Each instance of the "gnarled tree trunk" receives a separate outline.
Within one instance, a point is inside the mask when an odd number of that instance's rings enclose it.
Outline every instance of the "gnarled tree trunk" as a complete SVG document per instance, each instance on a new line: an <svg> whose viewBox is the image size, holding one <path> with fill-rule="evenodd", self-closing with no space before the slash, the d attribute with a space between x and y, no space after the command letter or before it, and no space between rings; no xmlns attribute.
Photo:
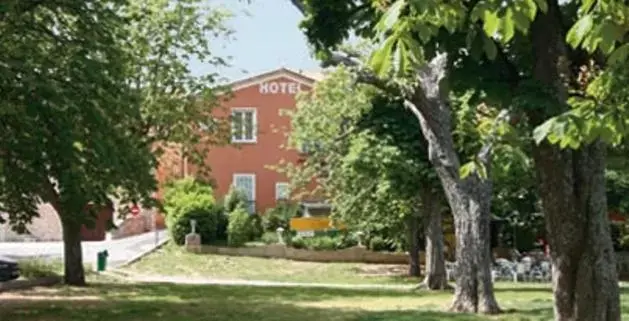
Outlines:
<svg viewBox="0 0 629 321"><path fill-rule="evenodd" d="M555 147L544 144L535 149L534 158L541 181L542 199L546 222L546 227L551 254L555 320L560 321L582 321L590 320L615 321L620 320L620 308L618 278L615 258L607 214L604 171L605 167L605 147L600 141L576 151L562 151Z"/></svg>
<svg viewBox="0 0 629 321"><path fill-rule="evenodd" d="M429 145L429 159L433 164L442 184L447 199L454 216L456 241L456 284L454 300L451 309L458 312L481 312L492 313L500 311L495 299L491 279L486 277L490 267L491 260L486 260L490 255L484 253L485 239L489 237L489 232L482 236L484 217L489 215L488 207L490 200L486 191L491 189L487 181L480 179L475 173L464 179L459 176L460 161L455 149L452 135L451 112L447 102L447 92L441 83L445 76L447 57L442 54L434 59L419 74L421 87L414 94L408 105L418 118L424 135ZM479 282L483 285L481 293L483 305L479 308ZM484 150L485 166L489 165L489 150Z"/></svg>
<svg viewBox="0 0 629 321"><path fill-rule="evenodd" d="M424 219L425 253L425 277L420 287L432 290L442 290L451 288L449 287L445 266L444 242L441 211L439 202L439 194L433 191L430 187L423 188L421 199L422 205L422 212Z"/></svg>
<svg viewBox="0 0 629 321"><path fill-rule="evenodd" d="M82 256L81 235L80 230L82 225L68 219L62 219L63 238L64 246L64 280L67 285L82 286L86 284L85 279L85 275ZM61 213L59 213L61 217L63 217Z"/></svg>
<svg viewBox="0 0 629 321"><path fill-rule="evenodd" d="M605 154L606 148L602 142L596 141L577 150L563 150L558 146L552 146L545 142L534 147L533 156L541 187L541 196L551 257L553 286L555 321L616 321L621 320L618 279L608 219L605 188ZM558 1L548 0L548 10L546 14L539 13L532 26L531 37L534 57L533 75L536 81L553 90L559 106L567 100L565 77L571 75L565 40L565 34ZM544 114L537 111L528 113L533 125L538 125L547 118L562 112L564 108L558 108L554 113L548 111Z"/></svg>

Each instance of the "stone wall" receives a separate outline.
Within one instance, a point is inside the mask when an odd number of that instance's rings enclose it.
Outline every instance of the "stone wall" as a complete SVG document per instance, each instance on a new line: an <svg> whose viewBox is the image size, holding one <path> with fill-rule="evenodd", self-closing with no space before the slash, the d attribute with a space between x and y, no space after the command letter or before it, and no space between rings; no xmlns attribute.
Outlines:
<svg viewBox="0 0 629 321"><path fill-rule="evenodd" d="M409 264L409 257L407 253L376 252L370 251L363 247L358 246L341 250L333 251L319 251L291 248L284 245L275 244L269 245L237 248L203 245L199 253L210 254L215 254L233 256L242 256L272 258L279 258L300 261L323 262L348 262L363 263L386 264ZM629 252L617 252L617 264L620 278L623 280L629 280ZM420 251L420 261L423 265L424 259L424 253Z"/></svg>
<svg viewBox="0 0 629 321"><path fill-rule="evenodd" d="M50 204L41 204L38 208L39 217L35 217L27 227L28 233L24 234L19 234L13 231L7 223L0 225L0 242L14 242L37 241L58 241L62 240L62 230L61 223L55 210ZM8 214L4 214L5 218Z"/></svg>
<svg viewBox="0 0 629 321"><path fill-rule="evenodd" d="M317 251L302 249L296 249L277 244L261 246L236 248L228 247L211 246L207 245L202 246L200 252L207 254L214 254L234 256L243 256L273 258L280 258L299 261L324 262L349 262L368 263L391 264L408 264L409 256L405 253L374 252L358 246L341 250L333 251ZM420 259L423 263L423 253L420 253Z"/></svg>
<svg viewBox="0 0 629 321"><path fill-rule="evenodd" d="M165 228L164 219L162 215L152 210L148 210L144 209L138 216L130 216L123 221L117 223L117 228L111 231L112 239L118 239L145 233L153 230L153 217L156 221L156 228L160 230Z"/></svg>

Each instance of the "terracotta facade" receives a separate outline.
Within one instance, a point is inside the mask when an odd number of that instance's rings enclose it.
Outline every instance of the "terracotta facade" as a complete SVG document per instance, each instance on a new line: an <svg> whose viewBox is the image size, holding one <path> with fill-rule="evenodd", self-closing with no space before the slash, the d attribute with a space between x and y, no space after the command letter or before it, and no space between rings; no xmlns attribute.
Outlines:
<svg viewBox="0 0 629 321"><path fill-rule="evenodd" d="M283 68L277 70L248 78L231 84L231 94L223 102L220 107L214 109L213 115L231 123L232 137L231 143L224 146L211 147L205 160L211 171L211 177L215 184L215 195L221 200L232 185L245 186L251 199L251 207L259 214L276 205L286 190L289 179L271 167L284 162L298 163L302 156L299 151L287 148L288 134L290 130L290 118L284 111L296 109L296 96L298 92L310 90L319 75L296 72ZM158 180L162 183L173 177L182 177L186 174L195 175L192 165L182 161L180 156L174 148L162 157L157 174Z"/></svg>

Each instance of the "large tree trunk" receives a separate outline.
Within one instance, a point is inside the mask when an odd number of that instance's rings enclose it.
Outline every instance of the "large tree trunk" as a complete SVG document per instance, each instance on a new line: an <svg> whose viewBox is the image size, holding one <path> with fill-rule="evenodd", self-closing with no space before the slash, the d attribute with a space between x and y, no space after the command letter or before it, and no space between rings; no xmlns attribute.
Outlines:
<svg viewBox="0 0 629 321"><path fill-rule="evenodd" d="M464 179L459 176L460 161L456 152L452 135L451 112L447 100L447 91L441 83L445 76L447 57L443 54L432 60L420 73L421 90L417 90L412 98L410 107L418 118L429 147L429 157L439 177L454 217L456 242L456 283L455 294L451 310L459 312L479 312L479 280L483 285L483 305L480 311L490 313L499 311L494 295L491 278L486 278L484 272L488 269L486 257L480 250L484 246L482 224L484 215L489 215L487 206L491 203L483 189L487 181L482 181L475 173ZM488 157L484 165L490 165Z"/></svg>
<svg viewBox="0 0 629 321"><path fill-rule="evenodd" d="M562 150L545 142L534 147L533 155L537 172L540 180L541 196L551 256L555 321L616 321L621 319L618 280L614 252L609 227L605 188L605 145L598 141L577 150ZM567 98L567 91L564 87L565 78L571 75L565 41L565 31L562 24L559 6L556 0L548 0L549 8L547 14L539 14L533 24L531 36L534 58L533 76L537 82L553 90L557 105L563 105ZM530 112L529 117L534 125L538 125L547 118L562 112L563 108L557 108L553 113L548 110Z"/></svg>
<svg viewBox="0 0 629 321"><path fill-rule="evenodd" d="M479 311L486 314L495 314L501 312L494 294L492 273L493 255L491 245L491 213L492 183L490 180L476 181L476 195L479 206L480 214L478 215L479 229L479 237L478 241L479 251L479 270L480 294ZM489 162L487 162L486 169L488 176L491 170Z"/></svg>
<svg viewBox="0 0 629 321"><path fill-rule="evenodd" d="M85 279L85 275L82 255L81 236L80 232L81 228L81 224L69 219L62 219L63 236L64 246L64 280L67 285L82 286L86 284Z"/></svg>
<svg viewBox="0 0 629 321"><path fill-rule="evenodd" d="M418 213L413 213L408 217L407 222L409 245L409 276L415 277L419 277L421 273L420 264L420 260L419 253L421 248L419 242L420 221Z"/></svg>
<svg viewBox="0 0 629 321"><path fill-rule="evenodd" d="M584 321L588 320L615 321L620 320L620 308L618 278L614 253L607 215L604 172L605 168L605 147L600 141L576 151L561 151L556 147L544 144L536 148L534 156L541 181L542 199L546 221L546 227L551 254L555 320L560 321Z"/></svg>
<svg viewBox="0 0 629 321"><path fill-rule="evenodd" d="M425 220L424 228L425 244L425 275L422 286L430 290L444 290L450 288L448 281L445 267L444 242L441 211L439 201L439 195L430 188L425 188L421 197L423 213Z"/></svg>

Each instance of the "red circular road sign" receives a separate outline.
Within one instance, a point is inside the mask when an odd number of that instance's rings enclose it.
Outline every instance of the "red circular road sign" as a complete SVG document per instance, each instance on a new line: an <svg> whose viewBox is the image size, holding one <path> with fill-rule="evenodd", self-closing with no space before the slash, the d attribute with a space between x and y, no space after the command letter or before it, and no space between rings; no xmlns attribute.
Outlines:
<svg viewBox="0 0 629 321"><path fill-rule="evenodd" d="M131 210L130 211L133 216L136 216L140 213L140 209L138 205L134 204L131 208Z"/></svg>

